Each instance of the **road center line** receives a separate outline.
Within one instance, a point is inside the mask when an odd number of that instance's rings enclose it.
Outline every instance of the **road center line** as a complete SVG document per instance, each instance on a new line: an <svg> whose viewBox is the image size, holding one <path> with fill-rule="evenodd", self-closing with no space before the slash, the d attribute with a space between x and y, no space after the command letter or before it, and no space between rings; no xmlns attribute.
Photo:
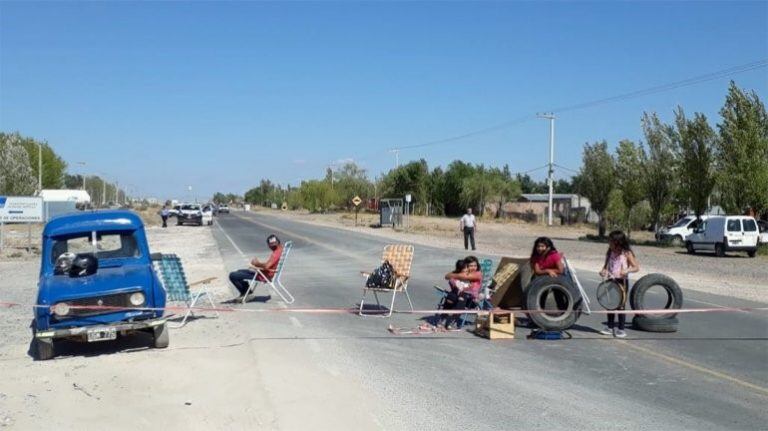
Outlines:
<svg viewBox="0 0 768 431"><path fill-rule="evenodd" d="M221 226L220 223L216 223L216 225L219 229L229 241L236 250L241 256L245 258L246 257L245 255L232 239Z"/></svg>
<svg viewBox="0 0 768 431"><path fill-rule="evenodd" d="M618 340L616 341L632 349L660 359L664 361L697 371L715 378L729 382L742 387L747 388L764 396L768 396L768 388L753 384L748 382L721 372L688 362L684 360L669 356L624 340Z"/></svg>

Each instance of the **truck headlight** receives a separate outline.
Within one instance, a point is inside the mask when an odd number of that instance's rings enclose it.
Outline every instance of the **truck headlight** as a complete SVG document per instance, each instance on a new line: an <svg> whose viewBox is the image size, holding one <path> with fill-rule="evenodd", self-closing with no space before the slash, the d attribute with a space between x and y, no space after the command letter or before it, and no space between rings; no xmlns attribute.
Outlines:
<svg viewBox="0 0 768 431"><path fill-rule="evenodd" d="M70 310L70 305L65 302L61 302L56 304L51 308L53 313L57 316L61 317L66 316L69 314Z"/></svg>
<svg viewBox="0 0 768 431"><path fill-rule="evenodd" d="M145 297L143 293L139 292L138 292L131 294L129 298L130 303L134 306L139 306L143 305L145 301Z"/></svg>

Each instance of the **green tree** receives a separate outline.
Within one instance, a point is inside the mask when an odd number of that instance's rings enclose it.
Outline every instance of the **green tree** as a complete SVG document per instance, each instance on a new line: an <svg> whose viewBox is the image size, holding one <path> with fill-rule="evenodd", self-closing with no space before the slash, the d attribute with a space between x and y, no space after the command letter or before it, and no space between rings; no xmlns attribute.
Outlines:
<svg viewBox="0 0 768 431"><path fill-rule="evenodd" d="M647 159L644 165L641 176L650 208L650 215L654 230L658 229L662 214L671 204L676 193L678 182L670 180L677 177L678 167L675 148L674 131L672 127L660 121L656 113L644 113L641 122L647 148Z"/></svg>
<svg viewBox="0 0 768 431"><path fill-rule="evenodd" d="M459 160L455 160L449 164L443 177L444 214L448 216L454 216L463 214L467 208L462 201L461 196L464 180L472 176L475 170L472 165Z"/></svg>
<svg viewBox="0 0 768 431"><path fill-rule="evenodd" d="M427 162L423 159L417 161L413 161L392 170L386 174L382 181L383 197L402 197L409 193L412 195L412 200L417 208L422 208L428 202L427 196L429 181L429 172Z"/></svg>
<svg viewBox="0 0 768 431"><path fill-rule="evenodd" d="M642 147L629 140L622 140L619 144L616 150L616 161L617 185L621 192L621 198L626 210L624 225L628 235L631 233L632 225L629 219L630 214L634 213L635 207L646 197L645 183L642 173L645 169L646 155Z"/></svg>
<svg viewBox="0 0 768 431"><path fill-rule="evenodd" d="M334 175L336 184L334 189L339 199L338 205L343 206L350 210L353 207L352 200L355 196L359 196L364 201L373 194L373 185L367 178L366 171L352 162L344 164L338 171L334 172Z"/></svg>
<svg viewBox="0 0 768 431"><path fill-rule="evenodd" d="M700 113L695 113L692 120L687 119L682 108L679 107L675 114L675 120L676 128L674 136L676 141L680 166L681 194L698 218L705 213L708 207L710 196L715 185L714 160L714 152L717 138L715 132L708 123L706 117Z"/></svg>
<svg viewBox="0 0 768 431"><path fill-rule="evenodd" d="M720 112L723 121L718 125L720 139L716 146L717 186L721 194L720 203L730 213L742 213L745 209L752 208L759 213L768 210L768 118L765 107L755 92L747 93L738 87L731 81L725 103Z"/></svg>
<svg viewBox="0 0 768 431"><path fill-rule="evenodd" d="M7 195L30 195L36 190L37 182L29 163L28 155L26 151L19 141L19 134L13 135L0 134L0 194Z"/></svg>
<svg viewBox="0 0 768 431"><path fill-rule="evenodd" d="M604 215L609 203L610 195L615 185L615 174L616 170L614 160L608 152L607 147L607 142L603 141L591 145L587 143L584 146L582 167L580 173L579 190L582 195L589 199L592 210L599 216L598 229L598 233L600 237L605 236L606 224Z"/></svg>
<svg viewBox="0 0 768 431"><path fill-rule="evenodd" d="M299 192L301 197L302 206L311 212L325 211L338 199L329 182L327 181L310 180L308 181L302 182Z"/></svg>

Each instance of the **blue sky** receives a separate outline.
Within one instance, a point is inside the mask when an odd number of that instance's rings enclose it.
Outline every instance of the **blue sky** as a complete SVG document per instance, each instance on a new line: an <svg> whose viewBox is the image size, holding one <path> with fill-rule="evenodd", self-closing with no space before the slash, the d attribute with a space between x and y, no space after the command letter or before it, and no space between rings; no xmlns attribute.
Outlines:
<svg viewBox="0 0 768 431"><path fill-rule="evenodd" d="M201 196L217 191L241 193L264 177L285 184L323 175L324 165L352 158L376 176L394 166L394 156L387 149L435 141L553 108L630 92L768 58L768 5L762 2L326 2L0 2L0 130L47 140L77 173L105 173L108 178L131 185L137 194L164 197L185 197L188 184ZM641 140L640 119L643 111L655 111L669 121L676 106L705 113L714 126L730 79L766 99L768 84L766 67L725 78L592 108L562 113L556 123L556 163L578 170L583 143L605 139L613 146L622 138ZM453 142L401 151L400 162L426 157L431 167L456 159L499 166L507 162L513 171L525 171L547 163L549 130L546 121L533 119L504 129Z"/></svg>

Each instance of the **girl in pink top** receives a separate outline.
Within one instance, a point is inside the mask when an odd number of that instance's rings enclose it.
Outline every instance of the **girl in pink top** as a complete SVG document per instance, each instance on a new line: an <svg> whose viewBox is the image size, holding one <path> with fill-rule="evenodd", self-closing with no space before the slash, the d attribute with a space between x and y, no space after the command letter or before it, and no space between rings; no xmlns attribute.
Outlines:
<svg viewBox="0 0 768 431"><path fill-rule="evenodd" d="M639 265L635 256L631 249L627 235L622 231L617 230L609 233L609 248L606 254L605 263L600 273L601 277L613 280L623 286L628 295L628 274L639 271ZM616 314L607 314L607 326L599 332L605 335L614 335L615 337L622 338L626 337L625 328L626 314L618 314L618 327L614 329L614 323L616 319ZM624 310L626 305L622 304L617 310Z"/></svg>
<svg viewBox="0 0 768 431"><path fill-rule="evenodd" d="M482 274L478 259L473 256L469 256L464 259L465 269L460 272L450 272L445 276L452 288L451 292L448 292L443 303L443 309L470 309L476 307L477 300L482 284ZM453 328L460 322L461 315L442 315L441 321L438 325L443 324L449 328Z"/></svg>
<svg viewBox="0 0 768 431"><path fill-rule="evenodd" d="M558 277L564 273L564 266L562 258L562 254L558 252L550 238L546 237L540 237L535 240L530 259L530 265L533 272L534 276L543 276Z"/></svg>

